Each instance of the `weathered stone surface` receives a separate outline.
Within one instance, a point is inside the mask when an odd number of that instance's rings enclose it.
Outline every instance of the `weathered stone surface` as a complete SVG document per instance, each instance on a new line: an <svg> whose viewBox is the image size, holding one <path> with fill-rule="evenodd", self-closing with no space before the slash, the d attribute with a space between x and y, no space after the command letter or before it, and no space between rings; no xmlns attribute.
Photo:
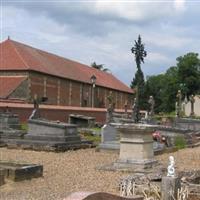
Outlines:
<svg viewBox="0 0 200 200"><path fill-rule="evenodd" d="M11 162L4 161L0 161L0 168L4 169L5 171L5 177L11 180L16 181L20 181L28 179L35 178L43 176L43 167L42 165L28 164L23 164Z"/></svg>
<svg viewBox="0 0 200 200"><path fill-rule="evenodd" d="M132 169L136 171L143 169L153 168L151 167L157 162L154 158L153 145L152 134L153 130L154 130L152 126L144 125L133 125L127 124L125 125L119 125L117 128L120 133L121 137L120 142L120 153L119 158L114 164L115 167L125 169Z"/></svg>
<svg viewBox="0 0 200 200"><path fill-rule="evenodd" d="M69 150L70 149L77 149L81 148L90 147L91 146L91 142L87 141L81 141L81 139L79 135L78 134L77 127L76 125L58 122L45 120L41 119L32 119L28 121L28 127L29 125L28 134L24 135L24 139L16 139L8 140L7 143L8 148L16 148L20 147L25 149L29 149L47 151L56 151L56 152Z"/></svg>
<svg viewBox="0 0 200 200"><path fill-rule="evenodd" d="M21 124L20 126L18 115L10 113L11 112L6 112L8 113L0 113L0 130L10 129L11 128L15 129L19 129L21 128Z"/></svg>
<svg viewBox="0 0 200 200"><path fill-rule="evenodd" d="M109 193L99 192L75 192L77 193L73 193L63 200L143 200L143 197L139 196L135 197L123 197L115 195Z"/></svg>
<svg viewBox="0 0 200 200"><path fill-rule="evenodd" d="M80 127L94 127L95 123L95 117L91 117L83 115L71 114L69 116L69 123L71 124L75 124Z"/></svg>
<svg viewBox="0 0 200 200"><path fill-rule="evenodd" d="M161 187L162 195L162 200L172 200L177 199L178 188L179 190L181 187L181 185L180 178L176 177L162 177Z"/></svg>
<svg viewBox="0 0 200 200"><path fill-rule="evenodd" d="M0 168L0 186L4 184L5 184L5 173L6 173L4 169Z"/></svg>
<svg viewBox="0 0 200 200"><path fill-rule="evenodd" d="M183 129L196 131L200 130L200 120L196 119L186 118L177 118L175 121L174 126L178 128L182 128Z"/></svg>

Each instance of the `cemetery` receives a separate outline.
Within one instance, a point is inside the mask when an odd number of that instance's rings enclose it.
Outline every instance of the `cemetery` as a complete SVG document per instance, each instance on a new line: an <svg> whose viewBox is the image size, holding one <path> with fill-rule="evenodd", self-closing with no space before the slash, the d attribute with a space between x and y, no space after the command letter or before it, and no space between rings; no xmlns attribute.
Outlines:
<svg viewBox="0 0 200 200"><path fill-rule="evenodd" d="M23 97L22 105L32 106L32 112L22 123L20 116L7 106L3 106L0 111L0 199L19 200L103 200L200 200L200 129L199 108L200 79L199 75L200 61L195 53L189 53L182 57L177 57L177 66L171 67L163 76L150 76L145 81L141 66L147 54L140 35L131 49L136 65L136 72L129 88L111 74L100 70L103 65L98 65L94 62L90 67L11 40L1 43L2 47L10 50L21 65L13 66L8 59L0 72L1 82L12 80L13 91L4 84L4 97L0 98L4 103L12 100L19 96ZM54 109L53 120L47 117L50 113L42 115L41 104L67 107L74 111L70 113L64 113L64 117L61 121L58 110ZM193 67L196 74L192 74L189 80L185 77L186 73L180 74L187 68ZM186 64L193 59L198 61L194 66ZM105 116L98 117L98 111L105 112ZM84 113L79 112L80 107L87 107ZM60 70L55 69L56 64L60 64ZM5 50L5 58L9 57ZM19 70L19 78L15 74ZM20 71L19 66L25 71Z"/></svg>

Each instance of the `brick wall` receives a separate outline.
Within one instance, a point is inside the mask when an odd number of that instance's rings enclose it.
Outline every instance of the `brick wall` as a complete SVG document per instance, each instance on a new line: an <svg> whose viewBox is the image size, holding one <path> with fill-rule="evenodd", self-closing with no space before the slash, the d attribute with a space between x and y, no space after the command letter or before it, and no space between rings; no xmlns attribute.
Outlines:
<svg viewBox="0 0 200 200"><path fill-rule="evenodd" d="M128 102L129 108L131 107L130 94L115 90L110 90L112 89L97 86L93 89L91 84L89 84L80 82L61 78L45 74L32 71L28 73L26 72L12 72L0 72L0 74L9 75L28 75L28 80L22 86L25 88L20 88L19 92L21 91L23 95L17 95L24 98L31 103L35 93L39 97L44 97L42 96L48 97L48 102L44 103L46 104L55 105L59 105L83 107L92 107L92 102L93 94L94 92L94 106L100 108L104 108L108 106L108 102L107 98L109 95L110 91L112 91L113 99L117 108L123 109L126 102Z"/></svg>

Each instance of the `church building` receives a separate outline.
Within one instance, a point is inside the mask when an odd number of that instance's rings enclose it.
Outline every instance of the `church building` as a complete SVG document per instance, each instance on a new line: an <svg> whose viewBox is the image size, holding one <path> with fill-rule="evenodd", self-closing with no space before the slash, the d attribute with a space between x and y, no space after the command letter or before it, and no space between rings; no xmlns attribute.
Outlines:
<svg viewBox="0 0 200 200"><path fill-rule="evenodd" d="M108 102L107 98L111 93L115 108L123 109L126 103L130 108L132 102L133 90L127 86L110 73L101 71L86 65L62 57L15 41L8 38L8 39L0 43L1 54L0 55L0 100L21 100L27 103L32 103L35 95L39 98L46 97L49 99L44 104L65 106L86 107L90 107L103 108L107 107Z"/></svg>

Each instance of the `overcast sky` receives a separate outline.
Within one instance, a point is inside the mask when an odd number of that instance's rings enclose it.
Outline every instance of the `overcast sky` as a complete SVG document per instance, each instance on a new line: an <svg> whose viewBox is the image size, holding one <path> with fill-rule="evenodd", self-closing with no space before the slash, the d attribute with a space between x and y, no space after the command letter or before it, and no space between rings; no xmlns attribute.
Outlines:
<svg viewBox="0 0 200 200"><path fill-rule="evenodd" d="M176 58L189 52L195 52L199 53L200 47L200 1L186 1L182 0L160 1L108 1L102 0L96 1L64 1L50 1L36 0L32 1L28 0L19 1L15 0L1 0L1 41L7 39L8 34L14 40L45 50L88 65L95 61L98 64L103 64L120 80L129 85L136 71L136 66L133 55L130 50L140 33L148 55L142 67L145 76L162 73L171 66L176 65Z"/></svg>

